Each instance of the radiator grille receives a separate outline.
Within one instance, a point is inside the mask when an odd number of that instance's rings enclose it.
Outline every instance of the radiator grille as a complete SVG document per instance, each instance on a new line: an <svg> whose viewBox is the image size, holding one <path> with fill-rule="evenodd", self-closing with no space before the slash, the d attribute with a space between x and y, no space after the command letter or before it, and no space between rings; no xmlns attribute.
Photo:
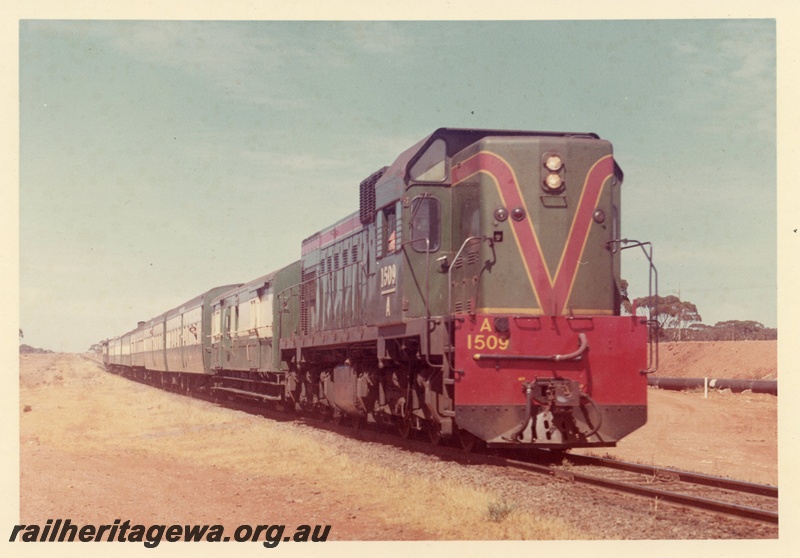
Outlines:
<svg viewBox="0 0 800 558"><path fill-rule="evenodd" d="M377 171L360 183L360 222L363 224L368 224L373 222L375 216L376 204L376 197L375 186L378 180L381 178L388 167L384 167Z"/></svg>

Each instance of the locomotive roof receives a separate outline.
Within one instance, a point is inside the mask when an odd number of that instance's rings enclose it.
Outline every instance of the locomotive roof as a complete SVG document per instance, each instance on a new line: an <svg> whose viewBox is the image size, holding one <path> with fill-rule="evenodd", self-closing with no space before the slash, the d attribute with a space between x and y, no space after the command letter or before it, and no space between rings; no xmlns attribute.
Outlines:
<svg viewBox="0 0 800 558"><path fill-rule="evenodd" d="M313 234L302 241L302 246L301 253L304 255L311 251L318 249L330 243L337 238L356 232L362 228L359 217L357 212L341 219L334 224Z"/></svg>
<svg viewBox="0 0 800 558"><path fill-rule="evenodd" d="M580 137L590 139L599 139L599 135L589 132L579 132L525 131L513 130L445 128L438 129L401 153L386 170L376 184L376 189L394 180L405 180L409 166L419 154L423 152L429 144L440 138L445 140L447 147L447 156L451 157L469 145L485 137L492 136L528 136L551 137ZM338 237L357 231L361 226L357 212L341 219L333 225L314 233L302 241L302 255L325 246Z"/></svg>
<svg viewBox="0 0 800 558"><path fill-rule="evenodd" d="M590 139L599 139L599 134L588 132L578 132L527 131L517 130L485 129L440 128L400 154L378 182L376 186L397 177L405 179L407 170L410 164L415 158L420 153L431 143L440 138L445 140L447 147L447 156L451 157L469 145L485 137L492 136L527 136L550 137L580 137Z"/></svg>

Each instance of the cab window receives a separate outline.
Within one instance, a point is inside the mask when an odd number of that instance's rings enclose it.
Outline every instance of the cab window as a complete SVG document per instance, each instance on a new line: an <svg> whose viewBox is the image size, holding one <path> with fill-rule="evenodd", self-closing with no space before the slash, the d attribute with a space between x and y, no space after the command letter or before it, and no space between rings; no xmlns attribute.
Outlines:
<svg viewBox="0 0 800 558"><path fill-rule="evenodd" d="M378 212L378 221L376 230L377 238L377 258L381 258L392 254L401 249L402 243L402 222L400 218L401 210L401 202L399 201L392 205Z"/></svg>
<svg viewBox="0 0 800 558"><path fill-rule="evenodd" d="M415 181L434 182L443 182L447 179L446 164L446 142L442 139L436 139L417 160L411 168L409 174L411 179Z"/></svg>
<svg viewBox="0 0 800 558"><path fill-rule="evenodd" d="M414 250L418 252L423 252L427 251L434 252L438 250L440 245L440 205L438 199L431 197L418 197L413 200L412 204L411 239ZM430 242L425 242L426 238Z"/></svg>

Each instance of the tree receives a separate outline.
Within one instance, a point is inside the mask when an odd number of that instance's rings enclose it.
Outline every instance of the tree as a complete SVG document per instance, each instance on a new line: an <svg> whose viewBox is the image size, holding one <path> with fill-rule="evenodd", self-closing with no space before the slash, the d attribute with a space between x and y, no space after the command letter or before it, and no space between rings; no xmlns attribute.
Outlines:
<svg viewBox="0 0 800 558"><path fill-rule="evenodd" d="M699 341L712 340L715 334L714 327L698 322L690 325L687 329L683 331L683 340L688 341Z"/></svg>
<svg viewBox="0 0 800 558"><path fill-rule="evenodd" d="M735 320L729 320L722 322L717 322L714 327L724 331L723 339L738 340L753 340L762 338L761 333L766 327L759 322L750 320L745 321Z"/></svg>
<svg viewBox="0 0 800 558"><path fill-rule="evenodd" d="M656 318L661 331L665 333L665 330L671 329L676 332L676 340L681 341L683 336L682 331L694 324L702 321L695 304L688 301L681 301L677 296L671 295L666 297L656 296L643 297L635 299L633 305L638 310L646 311L651 319Z"/></svg>
<svg viewBox="0 0 800 558"><path fill-rule="evenodd" d="M619 285L620 307L621 312L625 314L632 315L633 313L632 303L631 302L628 295L628 290L629 284L627 280L621 278Z"/></svg>

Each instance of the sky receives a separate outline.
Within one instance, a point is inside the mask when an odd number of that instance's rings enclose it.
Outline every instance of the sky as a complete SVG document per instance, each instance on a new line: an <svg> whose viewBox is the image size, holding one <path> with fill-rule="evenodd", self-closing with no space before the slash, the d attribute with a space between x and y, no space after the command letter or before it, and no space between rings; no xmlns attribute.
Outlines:
<svg viewBox="0 0 800 558"><path fill-rule="evenodd" d="M299 259L302 239L358 209L358 183L438 127L453 127L594 132L611 141L625 177L622 189L622 237L653 242L661 296L673 294L695 303L705 325L727 320L756 320L769 327L777 327L778 203L776 152L776 23L774 19L725 19L558 21L103 21L38 19L19 21L19 324L27 344L56 351L81 352L105 338L116 336L216 285L246 282ZM625 253L622 270L634 297L647 295L647 267L640 254Z"/></svg>

